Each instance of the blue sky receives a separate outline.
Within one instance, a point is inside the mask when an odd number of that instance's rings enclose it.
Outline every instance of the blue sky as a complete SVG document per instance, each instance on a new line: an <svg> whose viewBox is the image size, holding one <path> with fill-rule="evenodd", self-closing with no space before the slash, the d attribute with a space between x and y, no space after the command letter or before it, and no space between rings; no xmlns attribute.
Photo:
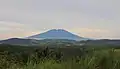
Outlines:
<svg viewBox="0 0 120 69"><path fill-rule="evenodd" d="M120 3L119 5L120 1L118 0L0 0L0 39L3 39L15 37L23 37L39 33L46 31L50 29L65 29L76 34L80 36L92 38L100 38L119 39L120 37L120 14L120 7L119 9Z"/></svg>

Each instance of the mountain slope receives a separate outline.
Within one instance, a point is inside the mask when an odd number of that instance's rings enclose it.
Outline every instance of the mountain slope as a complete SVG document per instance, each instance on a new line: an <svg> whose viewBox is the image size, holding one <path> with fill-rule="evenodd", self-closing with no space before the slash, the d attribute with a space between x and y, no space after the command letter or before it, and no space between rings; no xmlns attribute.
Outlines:
<svg viewBox="0 0 120 69"><path fill-rule="evenodd" d="M53 29L51 30L50 30L46 32L39 34L28 37L26 38L31 39L39 39L37 40L46 39L62 39L75 40L89 40L86 38L80 37L65 30L61 29Z"/></svg>

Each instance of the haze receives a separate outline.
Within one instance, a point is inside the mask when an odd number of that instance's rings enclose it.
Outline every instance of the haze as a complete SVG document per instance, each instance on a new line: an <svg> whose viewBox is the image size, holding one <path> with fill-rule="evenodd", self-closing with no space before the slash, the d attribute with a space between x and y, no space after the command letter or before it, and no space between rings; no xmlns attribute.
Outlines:
<svg viewBox="0 0 120 69"><path fill-rule="evenodd" d="M80 36L92 38L102 38L107 39L105 38L112 39L120 39L120 16L120 1L118 0L0 0L0 39L3 39L17 37L23 37L39 33L46 31L50 29L64 29L76 34Z"/></svg>

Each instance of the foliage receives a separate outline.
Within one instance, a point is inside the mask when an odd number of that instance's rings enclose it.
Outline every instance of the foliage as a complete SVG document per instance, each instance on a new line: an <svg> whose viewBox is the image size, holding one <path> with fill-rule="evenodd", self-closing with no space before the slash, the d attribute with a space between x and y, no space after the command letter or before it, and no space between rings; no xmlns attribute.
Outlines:
<svg viewBox="0 0 120 69"><path fill-rule="evenodd" d="M27 47L19 46L3 45L5 46L0 46L0 69L120 69L120 54L119 56L120 51L119 49L111 48L112 47L108 48L100 47L99 48L87 47L64 47L60 48L56 47L52 48L48 47Z"/></svg>

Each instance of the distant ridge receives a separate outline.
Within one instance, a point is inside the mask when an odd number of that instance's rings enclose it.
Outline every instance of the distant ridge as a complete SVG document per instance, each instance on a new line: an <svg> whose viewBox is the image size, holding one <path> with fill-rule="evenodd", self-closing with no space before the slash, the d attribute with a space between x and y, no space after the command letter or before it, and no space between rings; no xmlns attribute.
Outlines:
<svg viewBox="0 0 120 69"><path fill-rule="evenodd" d="M84 38L74 34L63 29L54 29L50 30L46 32L34 35L27 37L27 39L35 39L39 40L46 39L62 39L75 40L79 41L84 40L89 40L86 38Z"/></svg>
<svg viewBox="0 0 120 69"><path fill-rule="evenodd" d="M41 40L29 39L15 38L9 38L11 39L2 40L1 39L0 44L4 44L15 45L30 46L35 46L42 45L48 43L46 44L50 43L48 44L60 43L58 42L63 43L74 43L78 42L74 40L70 40L64 39L66 40L60 39L47 39Z"/></svg>
<svg viewBox="0 0 120 69"><path fill-rule="evenodd" d="M22 45L31 44L31 40L29 39L25 39L15 38L12 38L8 39L0 41L0 44L5 44L18 45Z"/></svg>

